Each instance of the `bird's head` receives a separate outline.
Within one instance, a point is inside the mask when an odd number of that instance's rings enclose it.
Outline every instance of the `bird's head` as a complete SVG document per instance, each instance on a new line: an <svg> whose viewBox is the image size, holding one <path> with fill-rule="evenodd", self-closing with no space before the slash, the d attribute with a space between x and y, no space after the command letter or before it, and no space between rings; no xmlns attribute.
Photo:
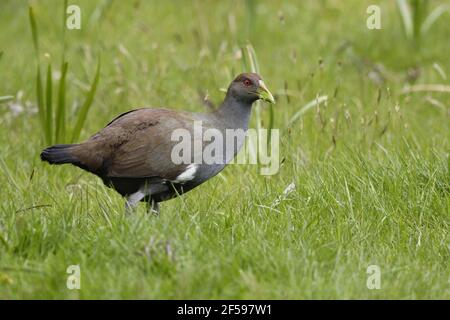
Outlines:
<svg viewBox="0 0 450 320"><path fill-rule="evenodd" d="M259 99L266 101L270 103L275 103L274 97L270 92L259 75L255 73L242 73L233 80L228 89L227 95L230 95L236 99L236 100L248 103L252 103Z"/></svg>

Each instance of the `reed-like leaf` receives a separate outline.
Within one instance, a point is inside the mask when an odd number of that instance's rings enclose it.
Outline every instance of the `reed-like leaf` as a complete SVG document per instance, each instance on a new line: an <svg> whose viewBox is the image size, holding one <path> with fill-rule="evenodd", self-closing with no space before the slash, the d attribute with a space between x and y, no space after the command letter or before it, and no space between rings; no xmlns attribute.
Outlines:
<svg viewBox="0 0 450 320"><path fill-rule="evenodd" d="M33 9L32 7L29 7L29 17L32 33L33 42L37 57L38 59L39 57L39 51L38 32L36 22L34 14Z"/></svg>
<svg viewBox="0 0 450 320"><path fill-rule="evenodd" d="M256 53L251 44L247 44L245 48L246 56L246 60L251 72L260 74L259 73L259 66L257 60ZM260 101L257 101L254 106L256 121L256 125L258 132L262 125L261 112L261 105Z"/></svg>
<svg viewBox="0 0 450 320"><path fill-rule="evenodd" d="M64 0L63 5L61 19L62 17L61 42L62 47L61 58L61 76L59 84L58 93L57 109L55 116L55 142L65 142L66 130L66 77L68 66L68 62L65 62L65 56L66 42L65 38L66 30L66 12L68 4L68 0Z"/></svg>
<svg viewBox="0 0 450 320"><path fill-rule="evenodd" d="M64 142L65 136L66 122L65 124L66 118L66 106L65 101L66 93L66 89L65 85L68 66L68 62L63 62L61 73L61 77L59 82L58 95L57 108L55 120L56 123L55 142L58 143Z"/></svg>
<svg viewBox="0 0 450 320"><path fill-rule="evenodd" d="M100 58L99 60L95 76L90 88L86 96L86 100L80 109L75 126L72 133L72 142L74 142L78 139L87 116L89 110L94 98L99 80L100 76L100 71L101 65Z"/></svg>
<svg viewBox="0 0 450 320"><path fill-rule="evenodd" d="M419 39L421 31L421 27L427 13L428 5L428 1L426 0L413 0L413 35L414 39Z"/></svg>
<svg viewBox="0 0 450 320"><path fill-rule="evenodd" d="M46 90L46 95L45 102L46 100L45 119L45 127L46 141L49 145L53 143L53 122L52 93L52 70L51 63L49 63L47 71Z"/></svg>
<svg viewBox="0 0 450 320"><path fill-rule="evenodd" d="M245 50L242 48L243 56L243 62L244 70L246 71L250 70L252 72L260 74L260 70L256 53L252 45L249 43L245 46ZM254 109L256 121L256 127L258 134L258 144L262 143L260 133L261 135L262 121L261 102L258 100L255 104ZM274 116L273 105L269 104L268 106L269 110L268 128L269 130L267 137L266 145L270 148L271 138L271 129L273 129L274 121Z"/></svg>
<svg viewBox="0 0 450 320"><path fill-rule="evenodd" d="M69 139L75 140L78 139L86 119L88 112L93 101L99 80L100 68L100 59L98 64L95 76L89 90L86 94L84 103L78 111L76 121L72 132L68 131L67 119L66 90L66 83L68 68L68 63L65 59L65 26L66 12L68 0L64 0L63 5L63 22L61 36L62 51L61 74L55 89L57 92L55 101L53 101L53 93L52 64L48 63L45 85L42 80L39 59L39 50L38 31L34 13L32 7L29 8L29 17L31 28L33 41L37 59L37 71L36 88L38 112L40 124L47 144L60 143L68 142Z"/></svg>
<svg viewBox="0 0 450 320"><path fill-rule="evenodd" d="M9 101L14 99L14 96L8 95L6 96L0 96L0 103L8 102Z"/></svg>
<svg viewBox="0 0 450 320"><path fill-rule="evenodd" d="M424 34L429 31L429 30L436 21L446 12L450 11L450 5L448 4L441 4L441 5L435 8L427 17L423 23L421 27L421 34Z"/></svg>
<svg viewBox="0 0 450 320"><path fill-rule="evenodd" d="M97 22L101 20L104 15L108 10L111 7L113 0L104 0L102 1L98 1L95 9L89 19L89 24L92 25L96 24Z"/></svg>
<svg viewBox="0 0 450 320"><path fill-rule="evenodd" d="M61 39L62 51L62 61L65 61L65 55L66 43L65 39L66 27L66 20L67 16L66 12L68 5L68 1L66 0L64 0L63 4L62 21Z"/></svg>
<svg viewBox="0 0 450 320"><path fill-rule="evenodd" d="M246 10L246 14L247 30L247 40L252 41L253 39L253 32L256 15L256 1L254 0L246 0L245 3Z"/></svg>
<svg viewBox="0 0 450 320"><path fill-rule="evenodd" d="M315 106L317 106L324 102L328 100L328 96L320 96L315 99L309 102L298 111L292 116L289 122L288 127L292 126L299 118L309 110Z"/></svg>
<svg viewBox="0 0 450 320"><path fill-rule="evenodd" d="M36 85L36 92L37 102L38 112L40 123L42 130L45 130L45 113L44 98L42 81L41 76L40 66L38 64L37 68Z"/></svg>
<svg viewBox="0 0 450 320"><path fill-rule="evenodd" d="M254 73L258 73L259 75L259 66L257 60L256 53L253 47L249 42L245 47L245 50L246 62L248 66L247 69L250 68L250 71ZM258 132L256 150L258 150L257 146L258 146L262 143L261 138L261 132L260 130L262 126L261 105L260 100L256 101L253 108L255 111L256 124L257 134ZM259 164L259 156L257 160Z"/></svg>
<svg viewBox="0 0 450 320"><path fill-rule="evenodd" d="M447 75L441 66L437 63L433 63L433 67L443 80L447 80Z"/></svg>
<svg viewBox="0 0 450 320"><path fill-rule="evenodd" d="M413 20L412 16L411 9L407 1L408 0L396 0L397 5L400 15L402 19L403 27L406 35L409 39L413 37Z"/></svg>
<svg viewBox="0 0 450 320"><path fill-rule="evenodd" d="M440 84L419 84L417 85L408 86L404 88L403 88L401 93L404 94L408 94L414 92L422 92L420 91L427 92L435 92L450 93L450 85Z"/></svg>
<svg viewBox="0 0 450 320"><path fill-rule="evenodd" d="M24 189L19 187L19 186L16 180L17 176L8 166L5 161L3 157L0 157L0 172L2 172L2 177L5 177L5 184L7 184L8 183L10 187L13 187L19 191Z"/></svg>
<svg viewBox="0 0 450 320"><path fill-rule="evenodd" d="M247 44L246 48L247 50L250 66L252 72L259 73L259 66L255 50L251 44Z"/></svg>
<svg viewBox="0 0 450 320"><path fill-rule="evenodd" d="M268 145L268 149L270 149L271 143L271 135L274 124L274 114L273 105L271 104L269 104L269 115L268 130L269 128L267 141Z"/></svg>

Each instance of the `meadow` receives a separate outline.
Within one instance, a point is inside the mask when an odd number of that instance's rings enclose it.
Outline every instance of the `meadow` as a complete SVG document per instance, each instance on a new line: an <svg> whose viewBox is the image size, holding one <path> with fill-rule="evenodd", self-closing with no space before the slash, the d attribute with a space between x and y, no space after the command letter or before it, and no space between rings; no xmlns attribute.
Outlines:
<svg viewBox="0 0 450 320"><path fill-rule="evenodd" d="M81 30L65 30L63 44L63 1L46 0L26 1L0 0L0 97L0 194L0 299L440 299L450 299L450 148L450 12L446 12L421 34L407 34L395 1L326 0L318 1L100 1L72 0L81 10ZM44 76L51 61L54 99L58 96L62 52L68 64L65 88L65 127L74 129L101 60L98 85L77 141L85 140L122 112L145 106L163 106L186 111L206 111L204 96L218 106L230 81L245 68L246 49L250 43L256 54L259 72L278 101L272 108L262 102L253 113L252 125L280 129L280 170L273 176L260 175L259 165L230 165L218 176L180 198L162 203L160 216L148 215L143 204L134 215L125 215L123 199L94 176L72 166L50 166L40 161L39 154L47 144L38 109L36 89L36 68L38 61ZM373 3L381 7L381 29L367 29L367 7ZM82 287L78 290L67 289L68 266L79 265ZM368 288L368 266L378 266L382 281L379 289ZM39 36L39 53L34 48L28 8L32 5ZM448 1L429 1L429 12Z"/></svg>

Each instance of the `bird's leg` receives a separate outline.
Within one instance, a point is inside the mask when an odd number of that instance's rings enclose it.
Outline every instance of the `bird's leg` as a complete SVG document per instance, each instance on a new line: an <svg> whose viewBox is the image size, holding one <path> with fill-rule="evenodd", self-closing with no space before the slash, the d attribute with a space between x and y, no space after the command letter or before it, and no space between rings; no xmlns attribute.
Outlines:
<svg viewBox="0 0 450 320"><path fill-rule="evenodd" d="M149 198L147 202L147 207L149 215L151 213L155 215L159 215L159 203L155 201L150 197Z"/></svg>
<svg viewBox="0 0 450 320"><path fill-rule="evenodd" d="M128 213L132 213L137 205L146 195L145 193L139 190L139 191L136 192L128 196L126 201L125 208L126 212Z"/></svg>

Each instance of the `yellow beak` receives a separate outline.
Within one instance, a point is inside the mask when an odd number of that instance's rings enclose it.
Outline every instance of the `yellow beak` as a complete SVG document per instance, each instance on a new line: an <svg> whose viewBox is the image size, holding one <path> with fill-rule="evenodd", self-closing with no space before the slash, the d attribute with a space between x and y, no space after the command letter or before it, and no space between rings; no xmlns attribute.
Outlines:
<svg viewBox="0 0 450 320"><path fill-rule="evenodd" d="M259 98L270 103L271 103L275 104L275 100L273 96L266 86L262 80L259 80L259 86L257 92Z"/></svg>

